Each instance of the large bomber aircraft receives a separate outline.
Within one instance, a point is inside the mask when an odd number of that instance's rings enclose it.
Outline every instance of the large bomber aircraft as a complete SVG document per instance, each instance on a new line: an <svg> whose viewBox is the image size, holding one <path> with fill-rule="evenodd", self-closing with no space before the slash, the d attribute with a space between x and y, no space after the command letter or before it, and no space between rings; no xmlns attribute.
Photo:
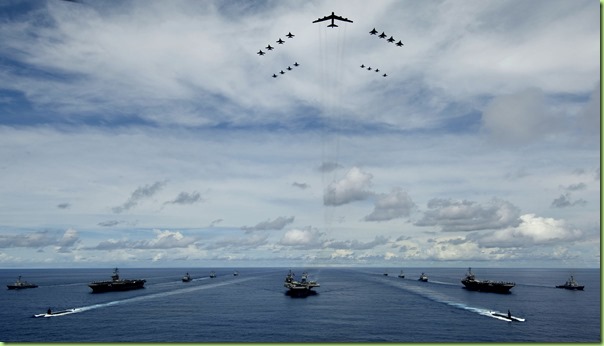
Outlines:
<svg viewBox="0 0 604 346"><path fill-rule="evenodd" d="M330 24L326 27L337 27L339 26L334 23L334 20L336 20L353 23L354 22L346 18L336 15L335 14L333 11L332 14L328 16L326 16L322 18L316 19L318 20L313 21L313 23L322 22L322 21L331 20L331 24Z"/></svg>

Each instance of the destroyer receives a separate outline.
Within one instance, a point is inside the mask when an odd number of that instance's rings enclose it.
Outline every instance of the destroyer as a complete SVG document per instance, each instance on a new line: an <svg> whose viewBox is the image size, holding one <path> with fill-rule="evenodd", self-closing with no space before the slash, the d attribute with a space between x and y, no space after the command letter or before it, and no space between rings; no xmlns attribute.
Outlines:
<svg viewBox="0 0 604 346"><path fill-rule="evenodd" d="M24 281L21 280L21 276L19 276L17 280L14 284L11 284L7 285L8 289L19 289L32 288L36 288L39 286L38 285Z"/></svg>
<svg viewBox="0 0 604 346"><path fill-rule="evenodd" d="M312 289L316 287L321 287L316 281L312 281L308 280L308 273L304 272L301 277L300 281L295 281L295 274L290 270L285 279L284 287L288 288L289 292L287 293L298 295L298 294L307 295L315 293Z"/></svg>
<svg viewBox="0 0 604 346"><path fill-rule="evenodd" d="M460 281L464 284L466 289L474 291L490 292L499 293L509 293L510 289L514 287L516 283L510 282L504 282L502 281L496 282L488 280L476 280L474 275L471 271L470 267L468 271L465 278Z"/></svg>
<svg viewBox="0 0 604 346"><path fill-rule="evenodd" d="M562 288L572 290L584 290L584 285L580 285L575 281L573 276L571 276L569 280L564 283L566 284L561 285L557 285L556 288Z"/></svg>
<svg viewBox="0 0 604 346"><path fill-rule="evenodd" d="M88 286L92 289L93 293L98 293L118 291L124 291L143 288L146 281L143 279L125 280L119 278L119 272L118 268L115 268L112 277L111 275L112 281L96 281L89 284Z"/></svg>

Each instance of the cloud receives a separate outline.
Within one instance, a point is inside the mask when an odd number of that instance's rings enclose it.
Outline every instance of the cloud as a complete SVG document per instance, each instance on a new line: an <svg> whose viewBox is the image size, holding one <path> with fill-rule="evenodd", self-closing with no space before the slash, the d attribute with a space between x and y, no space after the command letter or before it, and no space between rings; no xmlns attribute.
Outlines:
<svg viewBox="0 0 604 346"><path fill-rule="evenodd" d="M101 242L93 247L89 247L86 249L95 250L105 250L128 249L163 249L186 248L194 244L199 240L195 237L188 237L177 231L161 230L154 230L155 235L156 235L154 239L144 240L130 240L126 239L122 240L117 240L111 239Z"/></svg>
<svg viewBox="0 0 604 346"><path fill-rule="evenodd" d="M134 207L142 200L150 197L160 190L166 185L166 181L159 181L149 185L147 185L137 188L126 202L120 206L112 208L113 213L120 213L128 210Z"/></svg>
<svg viewBox="0 0 604 346"><path fill-rule="evenodd" d="M520 222L520 210L509 202L499 199L494 198L487 205L482 205L475 202L464 200L438 199L433 199L428 202L428 206L429 210L425 211L422 219L416 222L415 225L420 226L438 226L445 232L464 231L462 232L481 230L499 229L512 226L517 226Z"/></svg>
<svg viewBox="0 0 604 346"><path fill-rule="evenodd" d="M240 228L246 232L270 230L282 230L286 225L290 224L294 221L294 217L285 217L281 216L271 221L269 220L258 223L256 226L251 227L245 226Z"/></svg>
<svg viewBox="0 0 604 346"><path fill-rule="evenodd" d="M373 192L367 190L371 185L371 180L373 177L371 174L363 172L358 167L352 167L341 180L330 183L325 190L323 200L325 206L337 206L357 201L364 200L373 195Z"/></svg>
<svg viewBox="0 0 604 346"><path fill-rule="evenodd" d="M57 208L62 209L68 209L71 205L68 203L61 203L57 205Z"/></svg>
<svg viewBox="0 0 604 346"><path fill-rule="evenodd" d="M388 238L381 236L376 236L374 240L369 242L361 242L355 239L351 241L350 240L342 241L332 241L326 242L325 247L330 248L336 249L357 250L365 250L372 249L378 246L384 245L388 243Z"/></svg>
<svg viewBox="0 0 604 346"><path fill-rule="evenodd" d="M212 221L209 226L209 227L213 227L218 224L224 221L223 219L214 219L216 220L212 220Z"/></svg>
<svg viewBox="0 0 604 346"><path fill-rule="evenodd" d="M293 229L286 232L277 244L302 249L314 249L321 248L323 243L321 238L325 233L312 229L309 228L305 229Z"/></svg>
<svg viewBox="0 0 604 346"><path fill-rule="evenodd" d="M483 113L482 120L483 128L499 143L513 145L527 143L538 139L551 132L557 120L547 108L544 94L542 90L531 88L532 89L523 90L516 93L496 97L492 100Z"/></svg>
<svg viewBox="0 0 604 346"><path fill-rule="evenodd" d="M342 165L336 162L324 162L318 167L318 171L324 173L329 173L334 171L343 167Z"/></svg>
<svg viewBox="0 0 604 346"><path fill-rule="evenodd" d="M583 236L583 232L577 229L572 229L567 226L565 221L548 218L538 217L533 214L525 214L520 217L521 223L514 227L509 227L499 230L487 232L476 232L468 235L467 239L475 242L482 247L494 247L505 248L514 247L529 248L536 245L568 244L574 241L581 240Z"/></svg>
<svg viewBox="0 0 604 346"><path fill-rule="evenodd" d="M380 194L376 196L374 211L370 214L364 217L364 221L388 221L396 218L407 217L416 206L407 192L404 191L400 188L396 187L388 194Z"/></svg>
<svg viewBox="0 0 604 346"><path fill-rule="evenodd" d="M203 201L199 192L193 191L195 192L190 193L186 192L180 192L178 196L174 199L170 201L164 202L164 204L178 204L182 205L193 204L199 201Z"/></svg>
<svg viewBox="0 0 604 346"><path fill-rule="evenodd" d="M79 242L79 235L77 231L70 228L61 234L60 232L44 231L33 232L29 233L12 235L4 234L0 235L0 248L12 248L16 247L29 248L41 248L49 246L55 246L62 250L73 246Z"/></svg>
<svg viewBox="0 0 604 346"><path fill-rule="evenodd" d="M586 188L586 184L584 183L578 183L576 184L572 184L566 187L561 187L564 189L568 191L576 191L583 190Z"/></svg>
<svg viewBox="0 0 604 346"><path fill-rule="evenodd" d="M571 194L568 192L561 195L557 198L552 201L551 207L554 208L562 208L574 206L576 205L583 206L587 204L587 201L580 199L573 201L571 199Z"/></svg>
<svg viewBox="0 0 604 346"><path fill-rule="evenodd" d="M301 183L295 182L291 184L293 185L292 186L299 188L303 190L308 189L306 188L310 188L310 185L306 183Z"/></svg>
<svg viewBox="0 0 604 346"><path fill-rule="evenodd" d="M208 244L204 245L204 249L211 250L216 250L233 249L244 250L257 249L260 247L268 244L268 235L264 234L253 233L245 236L230 237Z"/></svg>

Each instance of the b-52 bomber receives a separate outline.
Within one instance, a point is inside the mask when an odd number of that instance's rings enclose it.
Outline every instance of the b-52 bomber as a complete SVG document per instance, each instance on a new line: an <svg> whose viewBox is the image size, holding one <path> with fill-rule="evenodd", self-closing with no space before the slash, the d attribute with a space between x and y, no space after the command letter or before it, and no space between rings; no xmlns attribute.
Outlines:
<svg viewBox="0 0 604 346"><path fill-rule="evenodd" d="M316 23L324 21L331 20L331 24L330 24L326 27L333 27L331 28L337 27L339 26L334 23L334 20L336 20L353 23L354 22L346 18L336 15L335 14L333 11L331 15L320 18L312 22L312 23Z"/></svg>

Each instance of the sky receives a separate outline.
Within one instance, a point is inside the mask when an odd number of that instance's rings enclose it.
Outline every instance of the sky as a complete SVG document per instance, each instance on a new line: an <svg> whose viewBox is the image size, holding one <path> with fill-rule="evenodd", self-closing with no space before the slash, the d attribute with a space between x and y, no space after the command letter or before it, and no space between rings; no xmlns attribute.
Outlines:
<svg viewBox="0 0 604 346"><path fill-rule="evenodd" d="M6 1L0 4L0 268L141 267L525 267L600 268L600 4L597 0L355 1L178 1ZM312 22L332 13L352 20L331 28L328 21ZM369 34L374 29L385 38Z"/></svg>

